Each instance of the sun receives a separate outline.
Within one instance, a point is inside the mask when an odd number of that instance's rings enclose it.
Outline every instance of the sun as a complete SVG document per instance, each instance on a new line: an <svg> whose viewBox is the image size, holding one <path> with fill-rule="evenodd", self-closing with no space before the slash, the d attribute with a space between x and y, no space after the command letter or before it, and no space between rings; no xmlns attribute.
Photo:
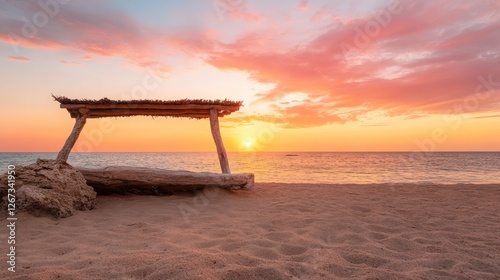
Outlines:
<svg viewBox="0 0 500 280"><path fill-rule="evenodd" d="M245 140L243 143L244 147L248 148L252 147L253 144L252 141L248 140Z"/></svg>

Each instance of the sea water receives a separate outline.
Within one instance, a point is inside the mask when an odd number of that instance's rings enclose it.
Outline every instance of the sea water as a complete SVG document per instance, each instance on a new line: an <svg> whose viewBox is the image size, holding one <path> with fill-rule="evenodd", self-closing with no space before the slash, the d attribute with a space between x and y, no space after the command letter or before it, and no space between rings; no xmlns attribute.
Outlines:
<svg viewBox="0 0 500 280"><path fill-rule="evenodd" d="M266 152L248 153L228 153L231 173L253 172L257 182L309 183L354 184L377 183L443 184L466 183L478 184L487 183L500 183L500 152L439 152L429 153L407 152ZM82 167L99 168L109 166L130 166L149 167L176 170L186 170L198 172L220 172L217 154L208 152L166 152L164 153L71 153L68 162L72 165ZM5 173L9 164L22 165L35 162L37 158L55 159L57 153L0 153L0 172Z"/></svg>

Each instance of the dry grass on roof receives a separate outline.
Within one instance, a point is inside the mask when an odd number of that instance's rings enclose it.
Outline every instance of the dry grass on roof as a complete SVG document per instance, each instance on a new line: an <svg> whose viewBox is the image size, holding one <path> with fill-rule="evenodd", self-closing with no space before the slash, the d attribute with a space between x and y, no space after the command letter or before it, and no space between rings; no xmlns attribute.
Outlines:
<svg viewBox="0 0 500 280"><path fill-rule="evenodd" d="M98 100L92 99L73 99L63 96L56 96L52 94L52 97L57 101L62 104L88 104L97 105L120 104L151 104L174 105L187 105L191 104L198 105L213 105L236 106L241 106L243 102L241 101L234 101L226 99L222 100L192 99L168 100L111 100L106 97Z"/></svg>

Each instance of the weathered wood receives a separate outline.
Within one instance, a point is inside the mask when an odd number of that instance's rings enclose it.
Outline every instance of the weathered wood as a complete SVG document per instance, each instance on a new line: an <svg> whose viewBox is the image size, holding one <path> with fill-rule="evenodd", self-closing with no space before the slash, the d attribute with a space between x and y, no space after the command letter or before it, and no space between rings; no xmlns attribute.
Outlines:
<svg viewBox="0 0 500 280"><path fill-rule="evenodd" d="M85 178L88 185L92 186L98 194L123 193L142 193L146 194L167 193L179 191L216 187L229 189L246 188L251 188L254 184L254 176L252 173L232 174L221 174L205 172L178 171L150 168L115 166L101 169L78 168Z"/></svg>
<svg viewBox="0 0 500 280"><path fill-rule="evenodd" d="M169 109L177 110L194 109L198 109L211 110L209 109L225 110L234 112L239 110L240 106L228 105L215 105L183 104L168 105L166 104L61 104L59 108L72 109L78 109L82 108L95 109L149 109L162 109L160 110Z"/></svg>
<svg viewBox="0 0 500 280"><path fill-rule="evenodd" d="M121 117L134 116L166 116L196 118L210 118L211 131L216 147L221 169L223 174L230 174L228 158L221 136L218 118L228 115L238 110L242 105L241 101L218 100L212 101L208 100L181 100L173 101L147 100L115 101L104 98L100 100L79 100L53 96L55 99L61 103L60 107L67 109L72 118L77 118L74 128L63 148L59 154L57 160L66 161L71 150L87 118ZM81 114L84 110L86 113L83 118Z"/></svg>
<svg viewBox="0 0 500 280"><path fill-rule="evenodd" d="M115 109L111 110L95 109L89 109L89 112L87 118L119 117L138 116L167 116L201 118L209 118L209 110L161 110L153 109L155 110L135 109ZM69 110L71 117L78 117L79 113L73 109ZM223 111L218 113L218 116L222 117L230 113L229 111Z"/></svg>
<svg viewBox="0 0 500 280"><path fill-rule="evenodd" d="M56 159L58 161L62 162L66 162L72 149L78 138L86 122L86 121L88 114L88 109L83 108L79 110L79 114L77 118L76 119L75 124L71 133L67 139L63 147L59 153Z"/></svg>
<svg viewBox="0 0 500 280"><path fill-rule="evenodd" d="M224 146L223 143L220 131L218 118L217 111L216 109L212 109L211 111L210 109L210 123L212 135L215 142L221 168L222 172L223 173L228 174L232 173L230 171L228 159L226 151Z"/></svg>

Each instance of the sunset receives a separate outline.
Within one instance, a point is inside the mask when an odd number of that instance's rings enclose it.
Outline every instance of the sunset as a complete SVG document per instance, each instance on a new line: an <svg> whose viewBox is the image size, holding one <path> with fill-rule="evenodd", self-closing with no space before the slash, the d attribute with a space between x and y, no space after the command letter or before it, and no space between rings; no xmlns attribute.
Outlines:
<svg viewBox="0 0 500 280"><path fill-rule="evenodd" d="M276 1L252 0L126 0L0 0L0 127L0 187L1 229L2 279L497 279L500 274L500 204L500 1L340 0L298 0Z"/></svg>
<svg viewBox="0 0 500 280"><path fill-rule="evenodd" d="M497 1L461 1L446 4L415 1L372 1L357 5L331 1L287 1L271 7L264 1L198 1L149 3L110 1L70 1L22 2L8 1L2 8L0 37L2 56L2 151L58 151L73 123L51 98L51 94L79 98L142 99L225 98L244 102L244 107L237 113L222 120L222 130L229 151L239 151L246 138L252 138L260 151L419 151L418 142L430 138L434 130L442 130L446 138L435 147L435 151L496 151L500 149L500 130L494 129L500 122L500 83L498 42L500 26ZM137 117L133 119L109 119L111 128L90 151L212 151L208 126L196 120ZM99 120L90 121L80 141L93 137L87 133L99 127ZM259 139L271 130L273 141ZM168 130L178 131L174 137ZM195 130L197 141L192 141Z"/></svg>

